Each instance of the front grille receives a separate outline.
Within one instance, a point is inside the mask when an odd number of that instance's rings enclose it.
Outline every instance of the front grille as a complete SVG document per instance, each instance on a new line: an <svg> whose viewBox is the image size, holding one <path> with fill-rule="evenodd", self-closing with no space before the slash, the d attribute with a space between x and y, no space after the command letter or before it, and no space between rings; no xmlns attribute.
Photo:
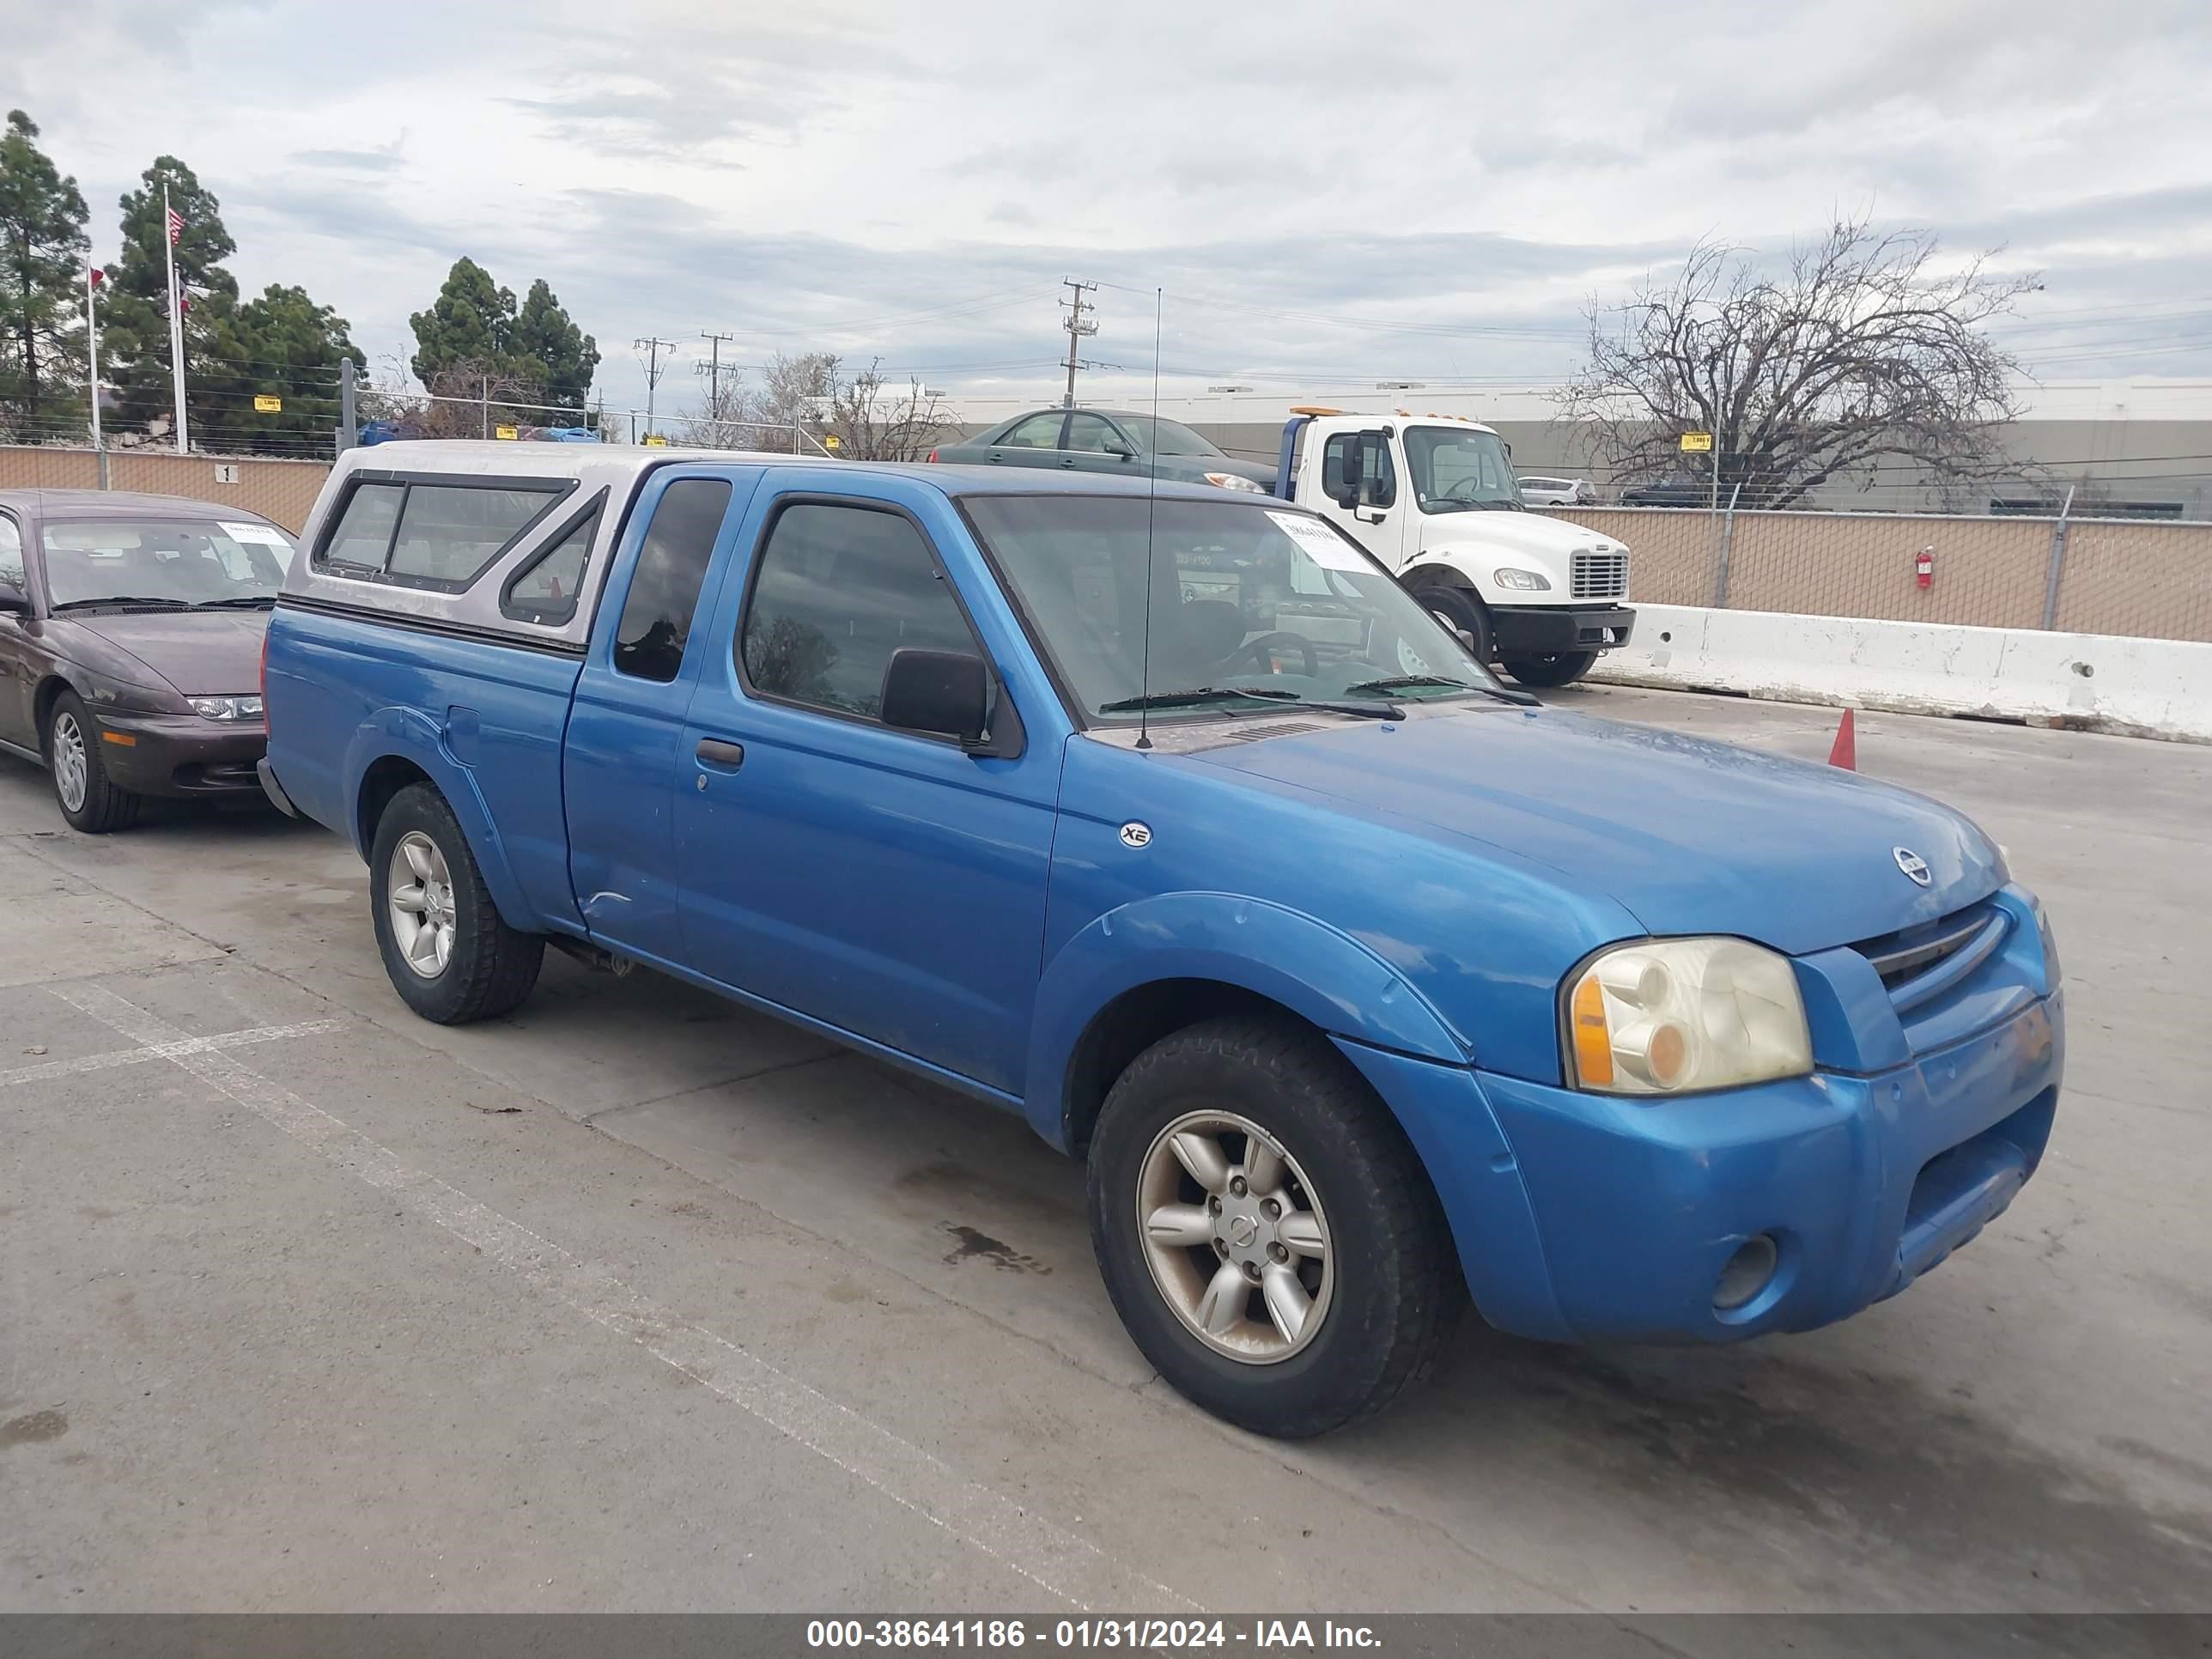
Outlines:
<svg viewBox="0 0 2212 1659"><path fill-rule="evenodd" d="M1942 918L1857 944L1852 947L1869 960L1894 999L1984 936L1993 920L2003 914L1984 903Z"/></svg>
<svg viewBox="0 0 2212 1659"><path fill-rule="evenodd" d="M1616 599L1626 596L1628 557L1625 550L1600 552L1580 550L1571 555L1571 592L1574 599Z"/></svg>

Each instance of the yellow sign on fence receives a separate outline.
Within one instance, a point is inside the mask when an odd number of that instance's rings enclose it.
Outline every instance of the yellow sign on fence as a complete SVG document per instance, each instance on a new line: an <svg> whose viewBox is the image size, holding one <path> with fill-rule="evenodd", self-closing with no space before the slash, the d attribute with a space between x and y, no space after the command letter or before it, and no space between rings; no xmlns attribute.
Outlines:
<svg viewBox="0 0 2212 1659"><path fill-rule="evenodd" d="M1714 448L1714 435L1710 432L1686 432L1680 434L1680 448L1682 453L1709 453Z"/></svg>
<svg viewBox="0 0 2212 1659"><path fill-rule="evenodd" d="M842 447L838 435L833 433L826 434L823 440L824 447L834 452Z"/></svg>
<svg viewBox="0 0 2212 1659"><path fill-rule="evenodd" d="M496 440L514 441L519 440L519 429L516 426L501 424L494 426L494 435Z"/></svg>
<svg viewBox="0 0 2212 1659"><path fill-rule="evenodd" d="M666 447L669 441L665 435L658 434L648 434L642 440L644 445L656 447Z"/></svg>
<svg viewBox="0 0 2212 1659"><path fill-rule="evenodd" d="M253 406L256 412L264 413L275 413L283 411L283 401L280 396L270 394L255 394L253 400Z"/></svg>

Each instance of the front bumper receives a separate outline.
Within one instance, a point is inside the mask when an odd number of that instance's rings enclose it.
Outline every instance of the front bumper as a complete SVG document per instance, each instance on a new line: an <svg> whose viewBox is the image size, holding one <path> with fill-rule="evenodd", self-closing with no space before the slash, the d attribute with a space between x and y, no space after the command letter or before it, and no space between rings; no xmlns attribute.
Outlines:
<svg viewBox="0 0 2212 1659"><path fill-rule="evenodd" d="M1493 605L1490 609L1493 642L1500 656L1546 656L1583 651L1601 652L1624 647L1631 639L1636 612L1631 608L1607 604L1549 608Z"/></svg>
<svg viewBox="0 0 2212 1659"><path fill-rule="evenodd" d="M1490 1322L1524 1335L1554 1340L1724 1342L1830 1324L1901 1290L1942 1261L2004 1209L2039 1164L2051 1131L2063 1061L2063 1007L2057 994L2038 998L1997 1026L1871 1076L1834 1073L1653 1103L1597 1096L1342 1045L1398 1113L1443 1198L1476 1303ZM1714 1301L1722 1271L1741 1246L1763 1233L1777 1245L1773 1274L1742 1304L1723 1311Z"/></svg>
<svg viewBox="0 0 2212 1659"><path fill-rule="evenodd" d="M255 767L266 750L267 737L264 721L214 721L198 715L146 714L102 711L98 717L100 758L111 780L119 787L138 794L178 797L235 797L261 793Z"/></svg>

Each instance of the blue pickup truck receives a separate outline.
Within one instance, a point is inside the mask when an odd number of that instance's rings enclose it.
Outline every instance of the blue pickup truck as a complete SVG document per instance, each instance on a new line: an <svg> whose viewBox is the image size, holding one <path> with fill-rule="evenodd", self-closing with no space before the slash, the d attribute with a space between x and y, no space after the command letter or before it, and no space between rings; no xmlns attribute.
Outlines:
<svg viewBox="0 0 2212 1659"><path fill-rule="evenodd" d="M1223 1418L1272 1436L1315 1435L1389 1403L1428 1367L1467 1299L1491 1324L1536 1339L1724 1342L1833 1322L1907 1286L2001 1212L2039 1164L2052 1124L2063 1054L2057 967L2044 912L1972 823L1935 802L1853 775L1547 708L1508 688L1347 536L1291 503L1192 485L639 448L399 442L344 456L318 505L268 632L268 794L350 839L368 865L371 921L395 991L425 1018L452 1023L504 1014L530 994L548 945L597 963L644 965L775 1014L1014 1112L1086 1167L1098 1266L1133 1340L1176 1388Z"/></svg>

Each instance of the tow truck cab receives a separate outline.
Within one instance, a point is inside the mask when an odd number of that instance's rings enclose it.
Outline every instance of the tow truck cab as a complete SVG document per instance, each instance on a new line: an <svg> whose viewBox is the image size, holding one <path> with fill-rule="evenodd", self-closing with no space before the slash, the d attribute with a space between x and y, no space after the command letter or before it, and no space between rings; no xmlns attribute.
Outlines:
<svg viewBox="0 0 2212 1659"><path fill-rule="evenodd" d="M1524 684L1555 687L1581 678L1601 653L1629 641L1635 614L1627 605L1629 553L1622 544L1563 519L1525 510L1507 447L1494 429L1462 417L1395 411L1389 419L1322 408L1300 408L1283 428L1278 488L1285 497L1336 522L1365 547L1435 614Z"/></svg>

